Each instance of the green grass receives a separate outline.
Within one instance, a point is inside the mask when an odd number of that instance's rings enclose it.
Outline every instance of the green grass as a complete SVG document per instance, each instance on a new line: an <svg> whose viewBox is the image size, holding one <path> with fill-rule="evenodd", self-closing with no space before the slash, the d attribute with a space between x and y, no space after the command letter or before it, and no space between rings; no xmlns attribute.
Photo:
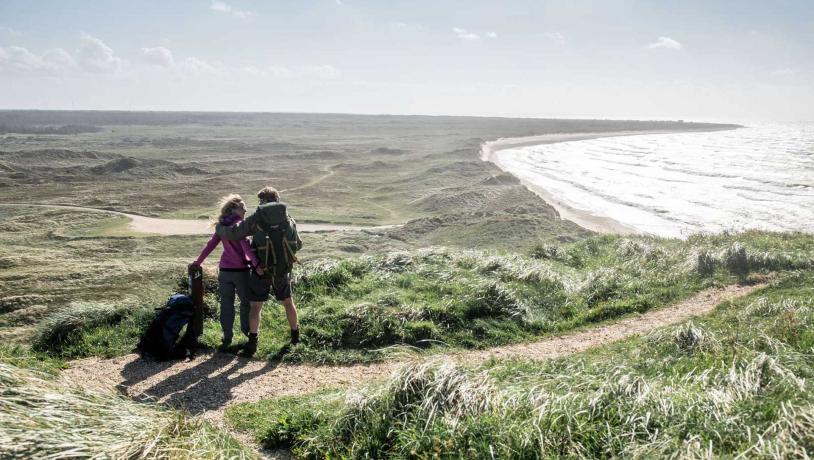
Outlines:
<svg viewBox="0 0 814 460"><path fill-rule="evenodd" d="M807 236L752 232L721 237L694 237L687 241L602 236L567 245L537 247L528 256L437 248L309 263L297 269L294 278L295 299L300 312L302 344L288 348L288 325L279 302L269 301L262 318L259 358L280 357L287 361L322 363L344 363L382 360L406 347L434 352L455 349L477 349L525 341L645 311L680 300L707 287L735 283L752 275L811 268L814 240ZM137 304L80 304L51 316L41 325L34 343L35 350L62 357L113 356L131 350L154 308L161 305L165 297L156 297ZM205 322L204 343L217 347L221 334L218 322L215 276L208 275L210 319Z"/></svg>
<svg viewBox="0 0 814 460"><path fill-rule="evenodd" d="M516 360L488 362L475 368L442 360L425 361L405 367L389 379L360 388L328 391L306 396L288 397L232 406L226 416L234 427L251 433L267 447L289 447L301 458L665 458L747 457L752 458L809 458L814 451L814 393L812 388L814 339L814 271L790 273L785 279L746 298L721 305L712 315L587 352L546 362Z"/></svg>
<svg viewBox="0 0 814 460"><path fill-rule="evenodd" d="M146 305L133 304L115 305L100 303L77 303L46 318L38 327L31 345L33 351L61 358L73 358L91 356L109 357L122 355L131 352L154 315L152 305L161 306L158 300Z"/></svg>
<svg viewBox="0 0 814 460"><path fill-rule="evenodd" d="M19 345L11 345L5 344L0 346L0 363L5 364L38 372L49 375L55 375L68 365L65 361L45 353L34 352L30 348Z"/></svg>

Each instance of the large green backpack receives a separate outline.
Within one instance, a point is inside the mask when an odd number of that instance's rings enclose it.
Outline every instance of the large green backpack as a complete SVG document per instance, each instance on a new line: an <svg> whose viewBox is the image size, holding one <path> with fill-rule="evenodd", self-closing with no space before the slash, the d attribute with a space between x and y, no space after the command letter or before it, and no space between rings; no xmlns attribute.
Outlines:
<svg viewBox="0 0 814 460"><path fill-rule="evenodd" d="M298 234L295 221L287 215L287 207L285 203L279 202L260 204L256 210L255 231L253 236L252 245L256 252L264 271L264 278L278 278L290 273L295 262L297 262L296 253L303 246Z"/></svg>

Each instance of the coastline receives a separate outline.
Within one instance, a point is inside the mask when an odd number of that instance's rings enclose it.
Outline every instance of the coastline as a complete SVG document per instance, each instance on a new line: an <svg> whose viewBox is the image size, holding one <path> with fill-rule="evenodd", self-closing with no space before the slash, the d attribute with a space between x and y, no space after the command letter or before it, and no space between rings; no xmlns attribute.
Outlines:
<svg viewBox="0 0 814 460"><path fill-rule="evenodd" d="M572 141L588 140L600 138L639 135L704 132L726 130L734 128L695 130L655 130L580 133L560 133L510 138L500 138L493 141L489 141L481 143L480 160L495 164L502 171L511 174L504 166L498 153L502 150L537 145L541 145ZM561 219L571 221L583 228L599 233L606 234L633 235L646 233L624 224L610 217L598 215L570 206L549 192L542 186L519 177L515 176L529 190L555 209L559 215Z"/></svg>

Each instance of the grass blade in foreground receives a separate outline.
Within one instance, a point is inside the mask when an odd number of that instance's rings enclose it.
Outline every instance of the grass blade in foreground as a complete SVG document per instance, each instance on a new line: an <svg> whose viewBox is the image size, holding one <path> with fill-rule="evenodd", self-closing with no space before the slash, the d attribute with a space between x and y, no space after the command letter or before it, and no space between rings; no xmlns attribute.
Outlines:
<svg viewBox="0 0 814 460"><path fill-rule="evenodd" d="M152 405L138 403L120 397L69 389L65 381L55 379L45 374L0 362L0 458L100 458L123 459L192 459L253 458L253 454L246 450L231 436L214 428L202 420L191 418L177 412L162 410Z"/></svg>

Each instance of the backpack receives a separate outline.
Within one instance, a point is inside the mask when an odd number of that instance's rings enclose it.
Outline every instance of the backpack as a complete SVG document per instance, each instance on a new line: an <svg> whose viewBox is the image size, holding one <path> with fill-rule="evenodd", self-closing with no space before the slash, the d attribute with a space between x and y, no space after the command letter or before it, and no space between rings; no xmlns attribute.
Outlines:
<svg viewBox="0 0 814 460"><path fill-rule="evenodd" d="M257 255L264 272L263 278L271 279L285 276L293 270L293 263L297 262L296 253L302 246L302 242L298 234L295 221L287 215L287 204L280 202L273 202L260 205L256 211L255 232L252 239L252 245Z"/></svg>
<svg viewBox="0 0 814 460"><path fill-rule="evenodd" d="M147 354L160 361L185 358L190 351L188 344L187 335L179 341L180 332L192 319L194 307L192 298L184 294L174 294L168 300L165 306L158 308L155 316L137 345L138 349L143 356Z"/></svg>

